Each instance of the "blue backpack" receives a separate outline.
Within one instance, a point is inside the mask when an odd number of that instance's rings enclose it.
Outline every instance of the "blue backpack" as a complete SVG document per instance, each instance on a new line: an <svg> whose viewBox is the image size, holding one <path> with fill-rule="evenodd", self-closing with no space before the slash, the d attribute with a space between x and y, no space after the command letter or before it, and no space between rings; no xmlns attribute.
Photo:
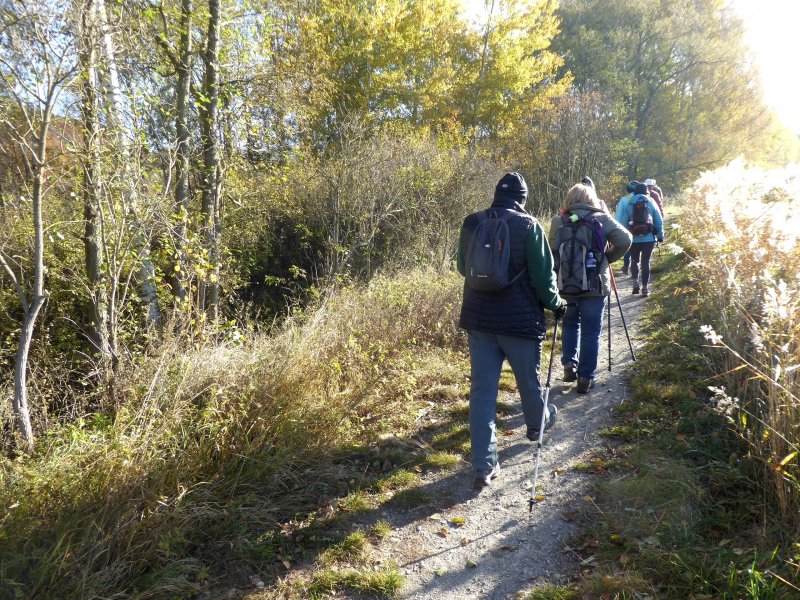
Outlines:
<svg viewBox="0 0 800 600"><path fill-rule="evenodd" d="M525 269L513 277L509 277L510 257L510 233L508 222L514 213L504 210L489 209L476 213L478 222L467 247L465 257L465 273L467 285L474 290L484 292L499 292L507 288L523 275Z"/></svg>

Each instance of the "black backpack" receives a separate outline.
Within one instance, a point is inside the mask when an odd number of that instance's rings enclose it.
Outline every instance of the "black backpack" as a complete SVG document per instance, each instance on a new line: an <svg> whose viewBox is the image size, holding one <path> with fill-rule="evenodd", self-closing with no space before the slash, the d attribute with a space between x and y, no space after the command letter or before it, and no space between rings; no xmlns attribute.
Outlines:
<svg viewBox="0 0 800 600"><path fill-rule="evenodd" d="M525 269L513 277L509 277L510 251L510 231L507 223L514 213L505 210L499 211L490 209L476 213L478 222L469 242L465 255L465 273L467 285L474 290L485 292L498 292L504 290L520 278L524 274Z"/></svg>
<svg viewBox="0 0 800 600"><path fill-rule="evenodd" d="M561 225L556 233L555 269L557 274L557 285L560 293L568 295L579 295L601 290L600 267L605 257L606 238L603 226L592 213L583 216L568 213L561 217Z"/></svg>
<svg viewBox="0 0 800 600"><path fill-rule="evenodd" d="M633 203L631 206L631 220L629 221L628 228L634 235L638 236L650 234L654 231L653 223L653 219L649 209L649 205L648 198L643 195L638 195L633 198Z"/></svg>

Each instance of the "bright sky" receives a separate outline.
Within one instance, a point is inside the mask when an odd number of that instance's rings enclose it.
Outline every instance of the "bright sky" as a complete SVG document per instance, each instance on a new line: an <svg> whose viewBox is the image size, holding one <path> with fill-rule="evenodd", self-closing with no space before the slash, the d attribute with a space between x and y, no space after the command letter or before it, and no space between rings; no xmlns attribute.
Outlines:
<svg viewBox="0 0 800 600"><path fill-rule="evenodd" d="M747 30L746 41L752 50L755 60L762 74L766 103L774 108L785 125L800 135L800 0L725 0L744 21ZM474 17L483 13L486 0L462 0L468 13Z"/></svg>
<svg viewBox="0 0 800 600"><path fill-rule="evenodd" d="M743 20L747 28L746 41L755 55L755 61L761 70L766 102L775 109L782 121L800 135L800 38L800 0L727 0Z"/></svg>

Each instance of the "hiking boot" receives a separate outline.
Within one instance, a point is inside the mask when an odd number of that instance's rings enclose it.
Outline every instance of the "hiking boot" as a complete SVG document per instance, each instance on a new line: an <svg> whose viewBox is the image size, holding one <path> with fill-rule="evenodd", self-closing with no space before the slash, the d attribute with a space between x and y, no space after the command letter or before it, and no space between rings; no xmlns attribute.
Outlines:
<svg viewBox="0 0 800 600"><path fill-rule="evenodd" d="M499 463L497 463L492 470L488 473L482 470L476 470L474 482L473 486L475 490L479 491L491 485L491 481L499 475L500 469Z"/></svg>
<svg viewBox="0 0 800 600"><path fill-rule="evenodd" d="M577 392L583 394L587 393L594 385L594 379L579 377L577 383Z"/></svg>
<svg viewBox="0 0 800 600"><path fill-rule="evenodd" d="M556 416L558 411L556 406L552 404L548 404L548 416L545 421L544 430L545 433L553 426L556 420ZM539 440L539 427L528 427L526 434L527 440L535 442Z"/></svg>
<svg viewBox="0 0 800 600"><path fill-rule="evenodd" d="M628 275L629 271L629 269L623 267L621 270L621 274L624 275Z"/></svg>
<svg viewBox="0 0 800 600"><path fill-rule="evenodd" d="M575 382L577 379L577 370L575 366L571 364L564 366L564 373L563 382Z"/></svg>
<svg viewBox="0 0 800 600"><path fill-rule="evenodd" d="M640 293L640 287L637 285L635 285L632 290L632 294L634 294L635 295Z"/></svg>
<svg viewBox="0 0 800 600"><path fill-rule="evenodd" d="M643 286L641 292L642 296L649 296L649 290L647 286Z"/></svg>

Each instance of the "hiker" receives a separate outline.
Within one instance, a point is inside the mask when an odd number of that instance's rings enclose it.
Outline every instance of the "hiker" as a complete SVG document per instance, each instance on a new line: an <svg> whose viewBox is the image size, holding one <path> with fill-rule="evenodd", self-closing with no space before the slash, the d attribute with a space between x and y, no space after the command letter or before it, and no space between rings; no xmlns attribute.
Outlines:
<svg viewBox="0 0 800 600"><path fill-rule="evenodd" d="M590 187L597 193L597 189L592 179L588 176L584 176L581 183ZM604 200L602 200L598 195L598 200L600 204L600 208L607 214L611 214L609 209ZM562 214L566 209L562 207Z"/></svg>
<svg viewBox="0 0 800 600"><path fill-rule="evenodd" d="M662 196L659 190L656 190L656 180L649 178L644 180L644 184L647 186L648 194L655 202L661 215L663 220L664 214L663 201Z"/></svg>
<svg viewBox="0 0 800 600"><path fill-rule="evenodd" d="M661 214L653 198L648 195L646 185L641 183L635 189L633 198L623 207L620 222L625 223L633 236L633 243L631 247L631 278L634 279L633 294L649 295L650 263L653 250L657 242L663 242L663 222ZM641 271L641 287L638 279Z"/></svg>
<svg viewBox="0 0 800 600"><path fill-rule="evenodd" d="M552 310L558 320L564 315L565 304L558 294L553 267L553 259L543 230L538 221L524 211L528 191L524 179L518 172L504 174L497 184L491 208L468 215L462 224L457 256L457 269L465 278L464 294L459 324L468 334L471 373L470 410L471 461L475 476L474 486L478 491L489 485L500 469L497 456L496 405L502 363L507 359L514 373L520 394L528 440L537 441L543 410L543 400L539 381L542 346L546 328L544 308ZM502 245L509 250L507 271L501 274L511 282L500 291L481 291L481 280L475 281L477 269L473 264L478 262L476 246L489 246L478 237L487 224L495 223L502 218L507 225L508 241ZM557 409L550 404L544 430L554 425Z"/></svg>
<svg viewBox="0 0 800 600"><path fill-rule="evenodd" d="M633 196L637 185L639 185L638 181L632 180L626 186L626 195L620 198L615 209L615 217L617 221L623 224L626 222L622 220L622 212L625 206ZM623 260L623 267L621 272L626 275L629 273L630 259L631 261L630 250L625 253Z"/></svg>
<svg viewBox="0 0 800 600"><path fill-rule="evenodd" d="M565 382L577 382L577 393L587 393L593 385L597 366L605 302L611 291L609 265L623 256L630 247L632 238L626 228L602 210L600 202L593 188L582 184L575 184L567 193L564 205L564 214L552 218L548 242L558 262L558 282L560 293L568 302L562 330L562 361ZM581 250L577 255L570 250L575 247L569 239L581 240L581 233L572 233L584 224L589 226L587 230L592 231L592 240L581 244L592 244L586 253ZM577 261L583 270L573 268Z"/></svg>

